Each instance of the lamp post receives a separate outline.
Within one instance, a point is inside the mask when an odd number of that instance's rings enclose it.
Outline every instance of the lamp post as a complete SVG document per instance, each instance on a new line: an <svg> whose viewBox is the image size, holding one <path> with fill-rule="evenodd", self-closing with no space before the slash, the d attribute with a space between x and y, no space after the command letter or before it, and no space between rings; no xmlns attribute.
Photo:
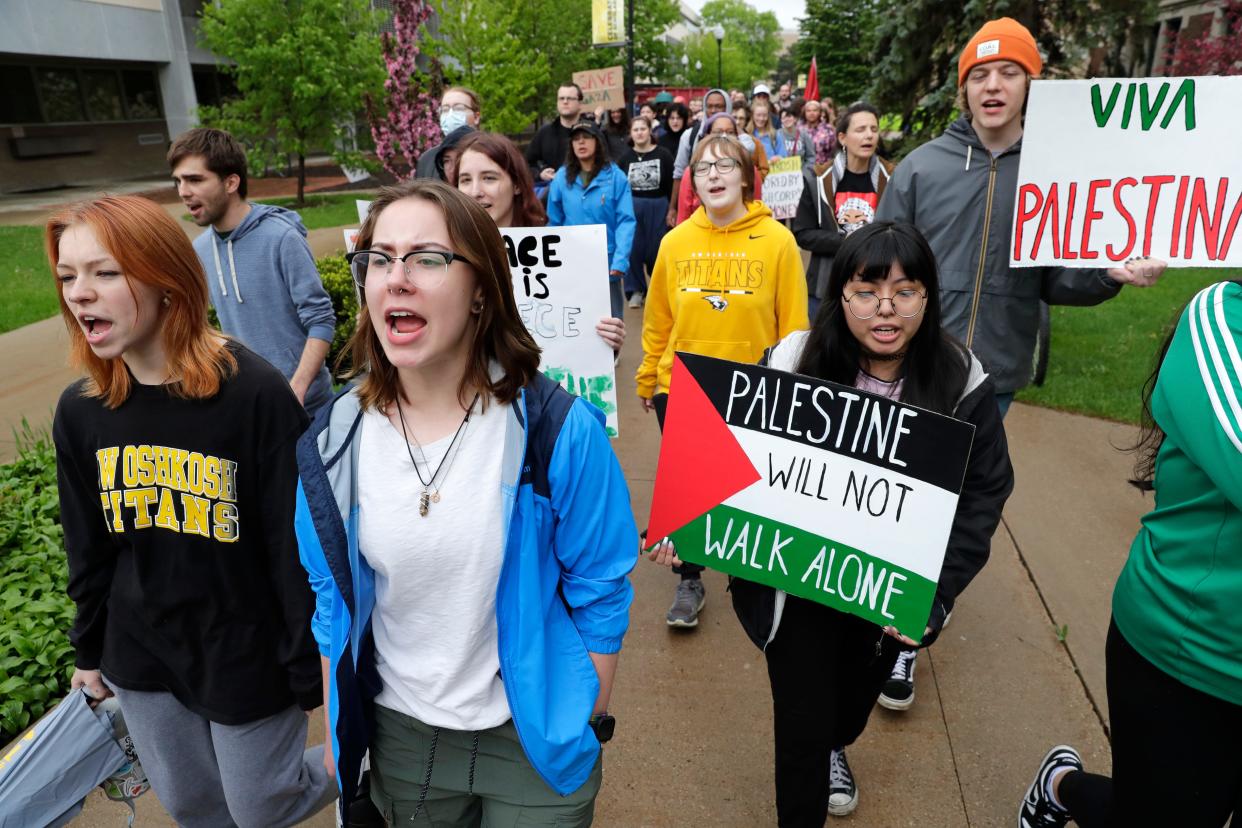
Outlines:
<svg viewBox="0 0 1242 828"><path fill-rule="evenodd" d="M687 54L683 53L680 61L683 69L683 80L689 85L688 71L689 63L689 59Z"/></svg>
<svg viewBox="0 0 1242 828"><path fill-rule="evenodd" d="M718 87L723 89L722 58L722 44L725 32L722 24L717 24L712 31L717 43L718 49Z"/></svg>

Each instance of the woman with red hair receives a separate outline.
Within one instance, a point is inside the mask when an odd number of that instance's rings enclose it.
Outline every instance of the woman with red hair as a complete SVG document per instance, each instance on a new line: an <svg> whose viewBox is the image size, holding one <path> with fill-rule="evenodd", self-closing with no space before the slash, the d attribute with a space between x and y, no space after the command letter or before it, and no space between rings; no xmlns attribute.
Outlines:
<svg viewBox="0 0 1242 828"><path fill-rule="evenodd" d="M70 339L72 361L87 374L63 392L54 421L61 514L69 567L68 593L78 607L70 638L76 654L71 686L96 699L116 695L152 786L179 826L292 825L306 819L334 799L337 790L323 768L321 746L304 752L308 713L322 702L322 681L310 623L315 603L298 556L293 526L297 472L295 445L308 420L284 377L266 361L209 326L206 277L187 236L164 209L139 197L107 197L71 206L47 222L45 241Z"/></svg>

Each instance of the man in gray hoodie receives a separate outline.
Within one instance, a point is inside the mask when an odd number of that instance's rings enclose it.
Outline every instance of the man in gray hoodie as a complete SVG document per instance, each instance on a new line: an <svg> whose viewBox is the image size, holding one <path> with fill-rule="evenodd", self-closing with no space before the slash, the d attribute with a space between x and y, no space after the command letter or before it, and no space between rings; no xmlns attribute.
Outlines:
<svg viewBox="0 0 1242 828"><path fill-rule="evenodd" d="M331 398L332 386L325 360L335 331L335 313L306 239L307 231L297 213L278 207L247 202L246 158L243 148L228 132L198 127L183 134L172 144L167 157L180 196L198 227L208 227L193 243L206 273L211 299L224 332L235 337L280 370L311 416Z"/></svg>

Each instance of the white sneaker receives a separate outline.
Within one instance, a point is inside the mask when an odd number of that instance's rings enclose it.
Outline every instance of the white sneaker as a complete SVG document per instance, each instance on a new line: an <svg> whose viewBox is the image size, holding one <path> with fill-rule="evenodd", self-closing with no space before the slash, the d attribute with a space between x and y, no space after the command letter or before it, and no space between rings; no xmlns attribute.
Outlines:
<svg viewBox="0 0 1242 828"><path fill-rule="evenodd" d="M631 296L628 305L629 308L636 309L643 307L644 299L644 293L636 290Z"/></svg>

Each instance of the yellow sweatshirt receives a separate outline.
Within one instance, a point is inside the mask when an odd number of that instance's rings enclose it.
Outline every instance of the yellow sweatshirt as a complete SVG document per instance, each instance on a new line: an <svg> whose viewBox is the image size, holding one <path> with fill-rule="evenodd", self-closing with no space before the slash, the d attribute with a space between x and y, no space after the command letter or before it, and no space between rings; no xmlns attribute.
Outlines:
<svg viewBox="0 0 1242 828"><path fill-rule="evenodd" d="M645 305L642 338L644 357L636 375L638 396L646 398L668 389L675 350L747 363L757 363L765 350L792 332L809 327L806 279L798 247L791 232L773 217L770 209L758 201L752 201L745 216L724 227L713 226L702 206L663 238L650 282Z"/></svg>

